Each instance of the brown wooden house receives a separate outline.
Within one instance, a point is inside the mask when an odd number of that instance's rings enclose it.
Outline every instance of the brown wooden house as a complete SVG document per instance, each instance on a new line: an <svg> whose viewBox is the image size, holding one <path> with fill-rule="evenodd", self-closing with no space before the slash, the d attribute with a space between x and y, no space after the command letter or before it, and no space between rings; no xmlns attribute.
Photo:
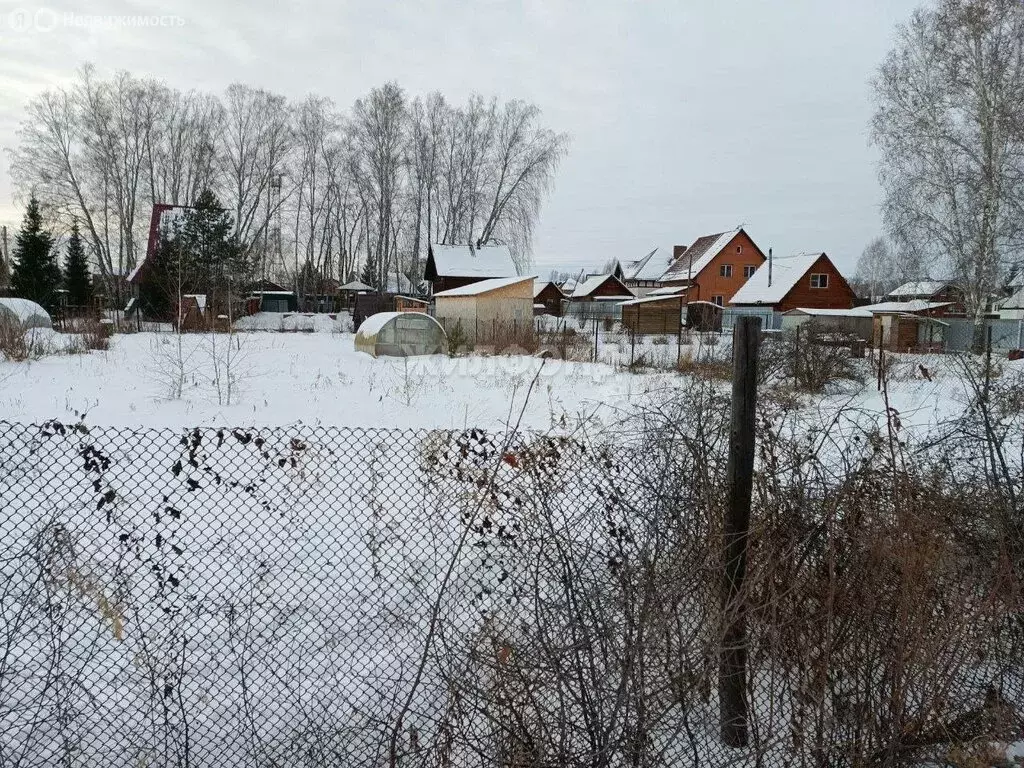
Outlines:
<svg viewBox="0 0 1024 768"><path fill-rule="evenodd" d="M533 285L534 303L534 315L549 315L557 317L562 317L562 305L565 295L557 284L551 281L542 281L536 280Z"/></svg>
<svg viewBox="0 0 1024 768"><path fill-rule="evenodd" d="M673 251L675 258L659 280L663 286L687 286L690 301L707 301L722 306L728 305L736 293L766 260L766 256L743 228L699 237L690 247L676 246Z"/></svg>
<svg viewBox="0 0 1024 768"><path fill-rule="evenodd" d="M799 308L828 309L848 309L854 306L856 297L852 288L825 253L810 253L773 259L771 264L762 265L732 298L731 306L769 309L780 313Z"/></svg>
<svg viewBox="0 0 1024 768"><path fill-rule="evenodd" d="M433 294L461 287L487 279L516 277L518 273L510 251L506 245L485 245L481 246L430 244L423 278L431 285Z"/></svg>

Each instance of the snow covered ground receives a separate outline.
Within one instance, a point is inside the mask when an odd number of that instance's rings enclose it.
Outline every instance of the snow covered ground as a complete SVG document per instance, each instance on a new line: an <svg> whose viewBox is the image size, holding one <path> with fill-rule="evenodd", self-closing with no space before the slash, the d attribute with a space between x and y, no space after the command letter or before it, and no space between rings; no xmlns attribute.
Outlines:
<svg viewBox="0 0 1024 768"><path fill-rule="evenodd" d="M527 389L543 362L531 356L499 357L376 359L355 351L352 333L251 333L235 335L234 387L229 403L217 392L215 358L223 366L227 335L182 335L182 365L177 365L177 336L170 333L115 335L109 351L69 356L52 356L21 363L0 362L0 412L7 421L29 422L74 419L76 413L87 413L87 423L108 426L178 427L204 424L265 426L299 422L358 427L445 428L500 428L521 406ZM677 378L664 373L633 375L616 371L612 366L547 360L527 407L522 425L543 430L561 416L608 417L637 397L672 385ZM172 386L180 371L185 372L181 398L173 397Z"/></svg>
<svg viewBox="0 0 1024 768"><path fill-rule="evenodd" d="M353 336L331 323L311 333L243 333L230 339L224 335L145 333L114 336L109 351L74 355L54 355L24 362L0 362L0 412L7 421L40 423L49 419L74 420L83 412L90 425L176 427L201 425L270 426L298 423L356 427L499 429L518 416L531 381L541 371L521 421L523 427L543 430L562 420L614 421L631 408L687 385L687 378L657 368L634 374L624 369L634 354L669 366L678 355L674 338L668 343L645 342L634 350L626 340L601 339L599 364L542 359L532 356L483 356L374 359L354 350ZM916 368L919 357L903 365L903 375L890 386L890 397L905 426L933 424L963 409L963 390L951 358L935 357L923 361L934 381L927 381ZM811 411L821 411L823 419L839 408L885 414L885 404L871 381L853 394L806 400ZM711 353L727 359L728 349L721 343ZM684 354L707 354L709 350L684 346Z"/></svg>

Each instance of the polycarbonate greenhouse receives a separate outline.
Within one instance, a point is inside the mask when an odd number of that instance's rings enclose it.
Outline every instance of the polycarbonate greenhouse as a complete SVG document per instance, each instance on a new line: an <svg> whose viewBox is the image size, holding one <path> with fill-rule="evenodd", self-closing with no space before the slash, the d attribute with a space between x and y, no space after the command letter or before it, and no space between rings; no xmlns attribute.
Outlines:
<svg viewBox="0 0 1024 768"><path fill-rule="evenodd" d="M0 323L7 323L20 325L23 329L36 328L52 328L52 319L46 310L36 302L21 298L0 298Z"/></svg>
<svg viewBox="0 0 1024 768"><path fill-rule="evenodd" d="M382 312L370 316L360 325L355 337L355 350L367 353L374 357L385 356L404 357L422 355L447 354L447 338L442 326L432 317L422 312Z"/></svg>

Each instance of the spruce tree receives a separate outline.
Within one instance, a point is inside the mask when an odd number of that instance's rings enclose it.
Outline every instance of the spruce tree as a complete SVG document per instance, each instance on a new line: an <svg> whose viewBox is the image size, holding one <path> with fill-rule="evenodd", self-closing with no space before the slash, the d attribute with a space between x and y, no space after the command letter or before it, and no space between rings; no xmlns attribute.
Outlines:
<svg viewBox="0 0 1024 768"><path fill-rule="evenodd" d="M382 290L380 283L379 271L377 267L377 261L371 252L364 262L360 278L360 281L378 291Z"/></svg>
<svg viewBox="0 0 1024 768"><path fill-rule="evenodd" d="M53 249L53 238L50 232L44 229L38 201L34 196L30 199L21 229L17 234L13 257L13 268L11 276L11 289L15 296L32 300L49 310L54 310L57 305L57 292L61 285L60 268Z"/></svg>
<svg viewBox="0 0 1024 768"><path fill-rule="evenodd" d="M88 264L77 221L72 228L72 232L69 240L65 259L64 284L68 294L68 302L70 306L87 307L92 303L93 288Z"/></svg>
<svg viewBox="0 0 1024 768"><path fill-rule="evenodd" d="M247 280L248 263L233 234L234 225L230 213L223 208L214 193L206 189L200 194L193 207L184 214L176 240L181 247L183 266L194 281L195 292L208 294L221 310L230 299L230 293Z"/></svg>

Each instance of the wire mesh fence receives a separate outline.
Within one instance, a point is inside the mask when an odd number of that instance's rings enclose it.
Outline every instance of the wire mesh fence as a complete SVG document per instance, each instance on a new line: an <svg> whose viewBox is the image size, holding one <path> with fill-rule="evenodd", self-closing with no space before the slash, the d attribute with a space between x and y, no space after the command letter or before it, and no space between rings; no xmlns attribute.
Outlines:
<svg viewBox="0 0 1024 768"><path fill-rule="evenodd" d="M80 424L0 425L0 599L0 766L576 766L863 765L906 764L921 748L1013 737L1022 695L1019 611L1007 573L991 563L998 547L971 561L921 505L895 529L893 497L864 483L853 496L799 470L788 490L776 488L782 467L760 478L750 578L750 743L735 750L720 743L716 668L722 614L733 608L720 604L721 400L712 387L680 411L659 415L659 430L701 411L706 431L651 443L646 428L608 440L589 436L335 429L300 425L286 428L161 430L101 429ZM926 542L947 559L913 558ZM991 544L977 524L973 545ZM935 593L917 600L917 581Z"/></svg>

